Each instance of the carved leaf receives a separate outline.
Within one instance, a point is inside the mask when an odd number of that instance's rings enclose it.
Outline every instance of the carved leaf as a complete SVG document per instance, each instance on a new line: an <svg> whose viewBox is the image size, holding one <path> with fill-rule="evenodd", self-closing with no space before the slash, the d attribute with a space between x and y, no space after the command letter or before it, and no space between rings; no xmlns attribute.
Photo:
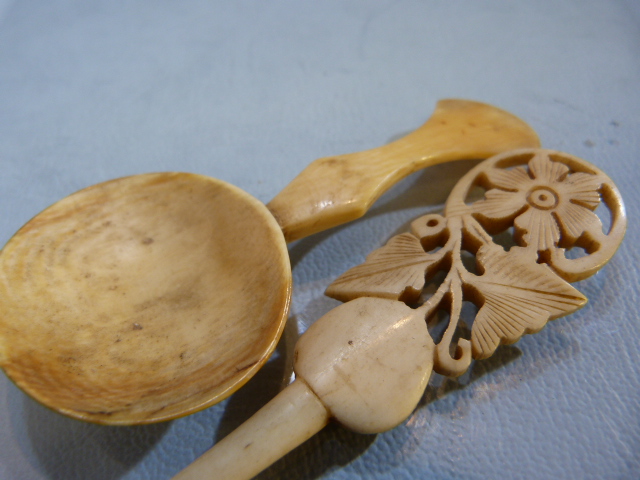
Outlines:
<svg viewBox="0 0 640 480"><path fill-rule="evenodd" d="M424 251L418 239L413 234L405 233L393 237L385 246L376 250L369 255L364 263L349 270L335 280L327 289L325 293L330 297L343 301L348 301L363 296L370 296L410 301L417 300L425 283L425 275L428 268L436 263L440 257L436 255L430 255Z"/></svg>
<svg viewBox="0 0 640 480"><path fill-rule="evenodd" d="M570 313L582 307L586 302L586 298L568 283L558 277L548 266L528 261L524 249L512 248L509 253L494 245L487 245L480 248L477 257L486 272L469 283L479 292L482 305L473 323L471 339L474 358L486 358L492 354L499 344L508 344L517 341L522 335L539 331L548 321Z"/></svg>

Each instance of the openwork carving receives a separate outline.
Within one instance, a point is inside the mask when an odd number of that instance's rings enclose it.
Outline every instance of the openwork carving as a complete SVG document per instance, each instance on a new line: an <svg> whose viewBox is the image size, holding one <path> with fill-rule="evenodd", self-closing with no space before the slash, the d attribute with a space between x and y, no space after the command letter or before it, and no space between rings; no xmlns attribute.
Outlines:
<svg viewBox="0 0 640 480"><path fill-rule="evenodd" d="M522 335L539 331L548 321L575 311L586 303L586 298L569 283L591 276L612 257L622 240L626 226L624 207L618 189L603 172L583 160L567 154L548 150L522 150L496 156L478 165L459 181L447 200L444 216L431 213L412 222L411 232L394 236L386 245L370 254L364 263L349 270L328 287L326 294L343 302L360 297L384 297L402 301L421 310L430 325L447 313L448 322L436 349L435 370L445 375L458 376L468 368L472 358L487 358L499 345L516 342ZM476 306L477 313L470 326L470 338L456 338L456 331L463 321L461 314L465 300ZM435 281L441 271L444 277L430 297L424 293L426 285ZM606 233L595 209L600 206L608 211ZM473 202L469 200L470 193L478 188L484 189L483 199ZM475 256L475 269L462 259ZM502 240L499 244L494 238L499 235ZM584 252L579 256L572 255L576 251Z"/></svg>

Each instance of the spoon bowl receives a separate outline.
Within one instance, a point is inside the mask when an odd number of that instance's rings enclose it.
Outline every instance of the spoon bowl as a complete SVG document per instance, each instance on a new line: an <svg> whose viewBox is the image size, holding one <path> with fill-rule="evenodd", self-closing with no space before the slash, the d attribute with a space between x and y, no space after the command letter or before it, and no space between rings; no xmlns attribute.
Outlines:
<svg viewBox="0 0 640 480"><path fill-rule="evenodd" d="M265 351L272 351L284 325L290 296L291 276L288 252L279 226L263 204L231 184L203 176L180 173L163 173L132 176L100 184L73 194L41 213L14 236L0 256L0 296L3 300L2 349L6 373L24 390L41 402L71 416L112 424L154 422L197 411L210 403L210 399L228 395L243 384L266 360Z"/></svg>

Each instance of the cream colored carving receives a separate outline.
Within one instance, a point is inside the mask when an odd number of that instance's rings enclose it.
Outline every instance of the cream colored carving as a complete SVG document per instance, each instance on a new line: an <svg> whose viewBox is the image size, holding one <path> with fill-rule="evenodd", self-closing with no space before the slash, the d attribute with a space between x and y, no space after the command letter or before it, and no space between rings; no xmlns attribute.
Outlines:
<svg viewBox="0 0 640 480"><path fill-rule="evenodd" d="M352 430L363 433L378 433L394 427L403 421L414 410L422 395L432 372L434 342L429 335L422 313L394 300L375 298L361 298L337 307L316 321L297 342L295 353L296 380L251 418L176 476L174 480L201 480L213 478L228 480L247 480L255 475L325 426L331 416Z"/></svg>
<svg viewBox="0 0 640 480"><path fill-rule="evenodd" d="M463 374L473 358L487 358L501 344L513 343L525 334L538 332L550 320L574 311L586 303L586 298L566 281L579 280L593 274L613 255L624 235L626 219L622 202L616 188L606 175L585 161L563 153L546 150L523 150L497 156L482 163L466 175L453 190L447 202L444 216L428 215L413 222L411 232L393 237L385 246L371 254L362 265L352 268L330 285L326 294L344 301L364 296L392 298L403 301L415 301L420 295L419 289L440 270L448 272L437 290L422 306L429 320L441 309L449 313L449 323L436 349L435 370L443 374L455 376ZM455 330L459 325L462 301L470 301L478 308L469 339L462 338L452 347ZM492 235L511 228L514 246L507 250L494 242ZM608 232L603 231L602 223L594 211L601 203L610 210L612 225ZM483 200L468 204L467 198L475 185L486 189ZM475 256L476 272L467 271L462 258L464 250ZM565 252L572 248L583 248L586 254L578 259L568 259Z"/></svg>
<svg viewBox="0 0 640 480"><path fill-rule="evenodd" d="M408 233L393 237L386 246L374 252L368 256L365 263L348 271L337 279L327 293L337 299L347 301L353 298L364 296L375 296L386 298L400 299L407 302L417 300L425 284L425 272L438 261L432 256L427 254L416 237Z"/></svg>

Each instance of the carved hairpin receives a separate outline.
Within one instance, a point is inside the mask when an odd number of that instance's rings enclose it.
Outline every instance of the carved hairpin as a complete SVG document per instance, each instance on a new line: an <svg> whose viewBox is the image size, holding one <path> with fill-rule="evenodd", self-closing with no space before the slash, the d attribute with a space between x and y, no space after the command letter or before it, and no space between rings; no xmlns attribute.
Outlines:
<svg viewBox="0 0 640 480"><path fill-rule="evenodd" d="M383 247L372 253L363 264L348 271L331 284L326 294L344 302L360 297L382 297L412 303L418 301L426 283L440 271L446 272L446 276L435 293L419 308L427 319L433 318L440 309L449 313L449 324L437 348L434 369L444 375L459 376L468 368L472 357L478 359L490 357L499 344L512 344L525 334L538 332L548 321L573 312L584 305L588 299L568 283L584 279L598 271L615 253L625 232L626 218L621 197L613 182L601 171L579 158L551 150L525 150L498 155L477 166L458 183L448 198L444 216L433 214L424 216L412 222L412 232L395 236ZM462 301L470 301L479 310L471 327L471 338L458 341L455 358L449 354L454 332L460 322ZM593 212L603 202L612 216L609 232L604 234L601 219ZM469 205L468 199L475 186L485 189L484 198ZM465 252L475 257L476 265L470 272L462 259ZM494 241L494 236L501 233L512 246L508 250ZM577 258L567 257L567 252L584 253Z"/></svg>
<svg viewBox="0 0 640 480"><path fill-rule="evenodd" d="M395 235L387 244L369 255L363 264L350 269L331 284L326 294L346 302L316 321L298 341L295 351L296 380L249 420L176 477L180 479L198 478L215 471L218 478L241 479L250 478L325 426L331 417L359 433L378 433L397 426L414 410L433 371L450 376L462 375L473 359L490 357L499 345L513 343L525 334L538 332L547 322L583 307L587 298L567 282L585 279L600 269L613 255L624 237L626 218L623 203L615 184L602 171L583 160L567 154L549 150L520 150L494 156L472 169L455 186L446 203L444 215L430 214L413 221L410 233ZM443 334L436 344L427 326L437 324L442 310L449 319ZM462 306L466 300L478 310L472 322L461 318ZM465 322L470 323L470 338L454 340L456 331ZM602 204L609 213L601 219L594 211ZM473 202L474 191L484 189L482 198Z"/></svg>

